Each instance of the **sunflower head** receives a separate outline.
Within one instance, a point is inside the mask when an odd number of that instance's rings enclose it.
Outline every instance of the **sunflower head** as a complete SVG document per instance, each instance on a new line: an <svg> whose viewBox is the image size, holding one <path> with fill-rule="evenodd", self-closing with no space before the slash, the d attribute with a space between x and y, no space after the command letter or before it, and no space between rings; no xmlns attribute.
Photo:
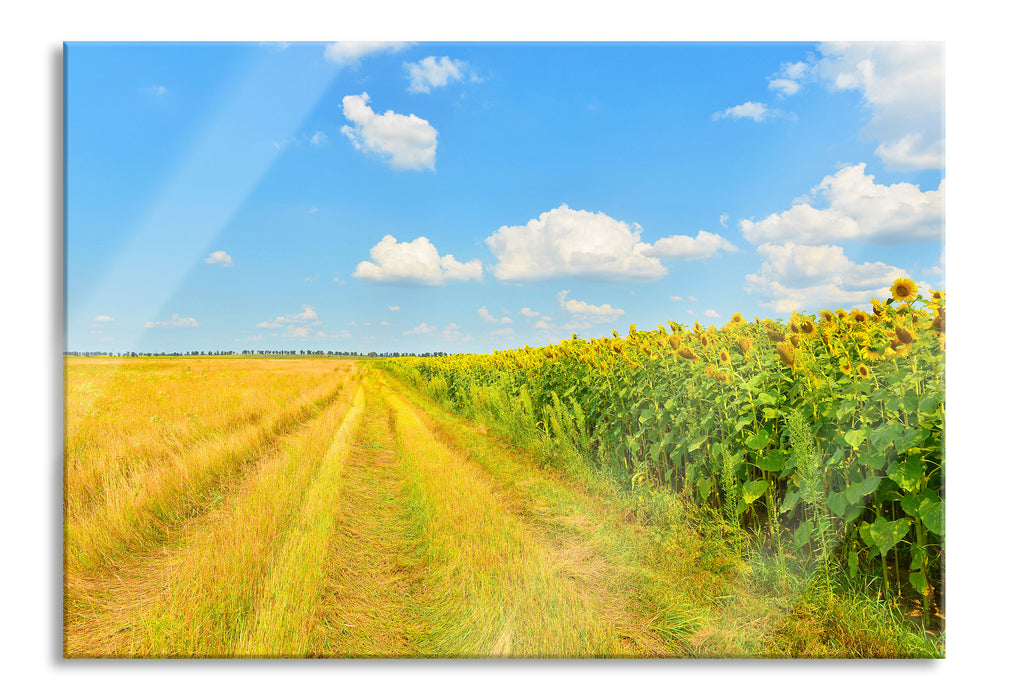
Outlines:
<svg viewBox="0 0 1009 700"><path fill-rule="evenodd" d="M819 314L823 321L827 323L832 323L834 319L832 313L828 310L820 310Z"/></svg>
<svg viewBox="0 0 1009 700"><path fill-rule="evenodd" d="M846 375L851 375L852 371L851 363L847 360L842 360L839 365L839 369Z"/></svg>
<svg viewBox="0 0 1009 700"><path fill-rule="evenodd" d="M694 329L697 333L698 333L702 332L703 328L699 321L700 320L695 320Z"/></svg>
<svg viewBox="0 0 1009 700"><path fill-rule="evenodd" d="M768 338L773 342L779 342L785 340L785 335L782 333L772 329L768 329L767 334Z"/></svg>
<svg viewBox="0 0 1009 700"><path fill-rule="evenodd" d="M709 338L707 334L703 334L700 336L700 340L702 347L706 348L708 347L710 342Z"/></svg>
<svg viewBox="0 0 1009 700"><path fill-rule="evenodd" d="M917 284L913 281L905 277L901 277L896 279L890 289L891 295L895 301L904 302L912 301L917 298L918 290Z"/></svg>
<svg viewBox="0 0 1009 700"><path fill-rule="evenodd" d="M632 323L631 325L630 323L629 333L632 334L636 333L636 324Z"/></svg>
<svg viewBox="0 0 1009 700"><path fill-rule="evenodd" d="M868 378L869 374L869 370L865 364L859 364L856 369L856 371L860 377L864 378Z"/></svg>
<svg viewBox="0 0 1009 700"><path fill-rule="evenodd" d="M678 349L677 355L685 359L690 360L699 360L698 356L693 353L689 347L684 346Z"/></svg>
<svg viewBox="0 0 1009 700"><path fill-rule="evenodd" d="M722 348L719 353L719 358L722 363L730 363L730 355L726 348Z"/></svg>
<svg viewBox="0 0 1009 700"><path fill-rule="evenodd" d="M799 336L792 334L788 339L792 346L797 348L800 344L801 340Z"/></svg>
<svg viewBox="0 0 1009 700"><path fill-rule="evenodd" d="M930 329L937 332L941 334L945 334L945 315L944 311L936 315L931 324Z"/></svg>
<svg viewBox="0 0 1009 700"><path fill-rule="evenodd" d="M851 314L851 317L855 322L864 324L867 320L867 316L864 311L858 309L854 309Z"/></svg>
<svg viewBox="0 0 1009 700"><path fill-rule="evenodd" d="M682 337L676 333L675 335L670 335L668 341L670 345L674 350L678 350L682 343Z"/></svg>
<svg viewBox="0 0 1009 700"><path fill-rule="evenodd" d="M912 330L899 325L895 326L895 333L896 339L900 341L901 344L905 345L909 345L912 341L916 339L916 336Z"/></svg>
<svg viewBox="0 0 1009 700"><path fill-rule="evenodd" d="M745 355L748 353L752 345L751 339L747 337L742 337L737 340L737 345L741 353Z"/></svg>
<svg viewBox="0 0 1009 700"><path fill-rule="evenodd" d="M741 313L737 312L731 316L731 322L736 323L744 323L744 318Z"/></svg>
<svg viewBox="0 0 1009 700"><path fill-rule="evenodd" d="M786 343L778 343L776 347L776 351L779 357L784 364L794 369L796 360L796 353L794 348L790 345Z"/></svg>
<svg viewBox="0 0 1009 700"><path fill-rule="evenodd" d="M885 304L876 298L872 298L871 303L873 310L874 315L879 316L883 316L885 312Z"/></svg>
<svg viewBox="0 0 1009 700"><path fill-rule="evenodd" d="M808 320L804 320L800 323L799 327L802 333L809 335L815 333L815 327L812 321Z"/></svg>
<svg viewBox="0 0 1009 700"><path fill-rule="evenodd" d="M838 308L835 313L836 313L838 319L843 320L848 317L848 312L842 308Z"/></svg>

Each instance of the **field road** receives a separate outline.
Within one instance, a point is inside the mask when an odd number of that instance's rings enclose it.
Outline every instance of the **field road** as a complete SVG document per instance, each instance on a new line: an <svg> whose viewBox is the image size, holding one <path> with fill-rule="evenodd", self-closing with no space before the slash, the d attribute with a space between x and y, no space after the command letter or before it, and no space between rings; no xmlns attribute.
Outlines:
<svg viewBox="0 0 1009 700"><path fill-rule="evenodd" d="M154 506L138 507L117 519L115 540L88 545L89 556L69 556L64 591L64 654L69 657L679 657L697 653L692 644L704 622L704 606L677 589L677 576L657 559L654 532L628 515L625 502L570 476L547 468L479 425L457 417L423 395L365 363L347 362L339 388L286 422L277 434L260 434L232 465L201 481L184 475L159 487L173 505L170 518ZM196 466L198 444L180 441L178 449ZM81 512L92 520L113 507L107 505Z"/></svg>

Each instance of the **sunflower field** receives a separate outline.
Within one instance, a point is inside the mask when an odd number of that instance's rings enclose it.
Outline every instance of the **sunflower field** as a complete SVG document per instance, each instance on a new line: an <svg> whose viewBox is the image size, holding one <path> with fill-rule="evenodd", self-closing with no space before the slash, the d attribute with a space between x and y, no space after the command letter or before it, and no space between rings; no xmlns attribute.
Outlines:
<svg viewBox="0 0 1009 700"><path fill-rule="evenodd" d="M389 360L388 369L463 414L489 420L510 435L536 433L542 442L612 470L632 486L673 489L769 541L785 542L812 561L879 578L883 590L920 603L925 624L942 588L944 550L945 293L938 290L924 297L912 280L896 279L885 302L873 298L870 308L824 310L815 315L796 313L787 321L735 316L721 328L674 323L648 330L591 340L574 337L555 345L471 355Z"/></svg>

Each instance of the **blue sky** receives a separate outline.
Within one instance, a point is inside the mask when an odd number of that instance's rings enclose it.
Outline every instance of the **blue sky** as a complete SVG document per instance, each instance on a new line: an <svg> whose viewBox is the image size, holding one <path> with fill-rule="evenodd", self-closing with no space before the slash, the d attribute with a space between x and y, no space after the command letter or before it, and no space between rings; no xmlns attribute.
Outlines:
<svg viewBox="0 0 1009 700"><path fill-rule="evenodd" d="M67 350L156 351L271 349L476 352L552 342L576 333L587 338L673 321L722 325L733 315L787 317L792 309L851 308L883 296L895 276L909 276L925 287L944 288L944 54L942 44L695 43L129 44L72 43L65 48Z"/></svg>

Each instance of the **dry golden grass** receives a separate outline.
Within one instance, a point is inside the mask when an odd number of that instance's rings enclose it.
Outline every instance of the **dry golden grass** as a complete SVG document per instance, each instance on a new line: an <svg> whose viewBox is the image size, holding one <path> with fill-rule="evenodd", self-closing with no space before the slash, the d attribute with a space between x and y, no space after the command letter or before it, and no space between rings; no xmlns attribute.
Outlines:
<svg viewBox="0 0 1009 700"><path fill-rule="evenodd" d="M236 485L218 508L187 524L175 546L151 553L110 576L87 580L71 590L76 604L65 619L67 655L134 656L194 656L297 655L302 613L309 606L318 587L319 559L327 541L331 519L326 508L363 410L363 394L346 392L307 427L282 441L282 449L258 463L246 481ZM264 643L264 630L276 637Z"/></svg>
<svg viewBox="0 0 1009 700"><path fill-rule="evenodd" d="M282 435L296 428L332 401L346 381L350 365L326 360L270 361L269 371L263 372L263 360L199 359L104 360L69 358L66 367L64 507L66 572L68 580L120 561L126 553L153 545L168 528L215 504L219 497L219 485L253 462Z"/></svg>

